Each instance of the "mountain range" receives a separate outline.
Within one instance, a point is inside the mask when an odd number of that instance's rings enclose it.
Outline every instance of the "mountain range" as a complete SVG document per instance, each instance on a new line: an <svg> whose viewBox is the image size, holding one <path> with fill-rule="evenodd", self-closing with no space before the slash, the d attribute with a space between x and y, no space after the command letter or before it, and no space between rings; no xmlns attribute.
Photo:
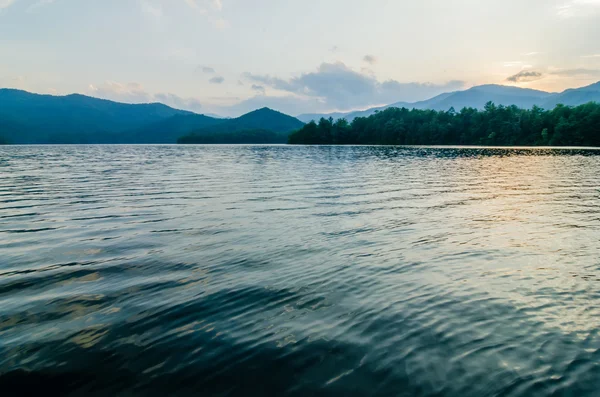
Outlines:
<svg viewBox="0 0 600 397"><path fill-rule="evenodd" d="M531 108L535 105L545 109L551 109L560 104L571 106L575 106L591 102L600 102L600 82L588 86L576 89L570 89L560 93L550 93L542 91L509 86L495 85L481 85L465 90L441 94L428 100L413 103L405 102L399 102L384 106L371 108L366 110L343 113L315 114L303 114L296 117L303 122L316 121L323 117L336 119L344 118L350 121L358 117L367 117L379 111L393 107L413 109L446 111L453 107L457 112L466 106L482 110L486 103L491 101L497 105L503 105L507 106L514 105L526 109Z"/></svg>
<svg viewBox="0 0 600 397"><path fill-rule="evenodd" d="M465 107L481 109L490 101L498 105L515 105L521 108L530 108L534 106L550 109L559 104L574 106L590 102L600 102L600 82L588 86L555 93L509 86L493 85L476 86L466 90L442 94L427 100L413 103L399 102L385 106L345 113L305 114L295 118L267 108L263 108L233 119L218 118L175 109L160 103L142 104L127 104L75 94L64 96L41 95L13 89L0 89L0 143L25 144L163 143L175 143L181 138L186 137L188 142L235 142L237 133L244 143L257 138L261 143L266 139L284 143L290 132L300 129L308 121L331 117L335 119L344 118L350 121L358 117L366 117L391 107L440 110L446 111L452 108L458 111Z"/></svg>
<svg viewBox="0 0 600 397"><path fill-rule="evenodd" d="M147 104L125 104L76 94L64 96L41 95L13 89L0 89L0 141L15 144L87 144L110 143L176 143L179 138L193 133L202 136L260 129L278 134L285 134L285 142L289 133L302 127L305 124L292 117L267 108L260 109L234 119L216 118L175 109L159 103Z"/></svg>

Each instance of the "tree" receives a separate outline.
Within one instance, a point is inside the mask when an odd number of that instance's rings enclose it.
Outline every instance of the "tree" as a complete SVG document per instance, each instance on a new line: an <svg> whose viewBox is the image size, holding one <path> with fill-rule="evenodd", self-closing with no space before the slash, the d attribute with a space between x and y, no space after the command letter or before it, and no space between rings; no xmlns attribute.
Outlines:
<svg viewBox="0 0 600 397"><path fill-rule="evenodd" d="M535 106L531 109L521 109L516 106L497 106L489 101L482 110L464 108L457 112L453 109L442 111L396 108L389 108L378 112L368 117L355 118L350 124L345 120L321 119L318 124L310 123L291 135L289 143L322 144L341 144L410 145L414 144L437 145L542 145L571 145L600 146L600 104L592 103L571 108L561 105L552 110L545 110Z"/></svg>

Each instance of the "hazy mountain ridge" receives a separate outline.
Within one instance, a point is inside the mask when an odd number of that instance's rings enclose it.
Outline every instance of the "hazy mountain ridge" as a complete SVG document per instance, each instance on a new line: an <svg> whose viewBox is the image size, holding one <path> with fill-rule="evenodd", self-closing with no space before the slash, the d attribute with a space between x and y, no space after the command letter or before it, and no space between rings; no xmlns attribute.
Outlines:
<svg viewBox="0 0 600 397"><path fill-rule="evenodd" d="M203 129L195 132L209 131L216 132L232 132L245 130L264 129L280 133L285 133L290 132L302 127L305 124L296 118L268 108L261 108L243 115L237 118L224 120L224 121L208 129Z"/></svg>
<svg viewBox="0 0 600 397"><path fill-rule="evenodd" d="M453 107L457 112L466 107L482 109L487 102L508 106L513 105L526 109L535 105L547 109L552 109L558 104L574 106L591 102L600 102L600 82L585 87L566 90L560 94L509 86L491 85L476 86L466 90L442 94L427 100L413 103L402 102L355 112L341 113L301 115L302 120L267 108L262 108L234 119L221 119L172 108L161 103L139 104L127 104L75 94L64 96L41 95L13 89L0 89L0 138L5 142L17 144L53 144L136 143L176 143L178 139L192 135L206 137L214 134L213 140L235 141L236 132L244 139L270 139L275 135L277 143L290 133L303 127L303 121L322 118L345 118L350 121L358 117L367 117L391 107L446 111ZM277 135L265 134L271 131Z"/></svg>
<svg viewBox="0 0 600 397"><path fill-rule="evenodd" d="M569 106L576 106L590 102L600 102L600 82L585 87L574 89L569 89L561 93L553 93L537 90L510 86L494 85L486 85L476 86L466 90L441 94L428 100L411 103L405 102L399 102L385 106L371 108L366 110L343 113L320 114L309 114L299 115L298 118L304 122L321 119L321 117L344 118L350 121L357 117L367 117L383 110L394 107L424 110L428 109L442 111L446 111L453 107L457 112L466 106L482 110L486 103L491 101L497 105L503 105L508 106L513 105L527 109L536 105L545 109L552 109L558 104L563 104Z"/></svg>
<svg viewBox="0 0 600 397"><path fill-rule="evenodd" d="M180 137L190 133L192 131L209 127L225 122L224 120L197 114L185 114L181 115L176 115L164 120L141 127L137 129L124 132L117 138L119 143L176 143Z"/></svg>
<svg viewBox="0 0 600 397"><path fill-rule="evenodd" d="M189 115L194 113L176 109L160 103L140 104L127 104L75 94L64 96L41 95L13 89L0 89L0 135L12 143L110 143L123 132L140 128L176 115Z"/></svg>
<svg viewBox="0 0 600 397"><path fill-rule="evenodd" d="M255 111L234 119L215 118L169 107L161 103L143 104L127 104L75 94L64 96L41 95L13 89L0 89L0 136L3 141L15 144L85 144L108 143L176 143L179 138L195 131L201 134L213 134L237 132L251 130L263 130L285 135L302 127L303 123L293 117L266 108Z"/></svg>
<svg viewBox="0 0 600 397"><path fill-rule="evenodd" d="M196 130L185 136L181 137L179 142L186 143L286 143L290 133L303 127L305 124L296 118L268 108L262 108L246 114L237 118L228 120L210 127Z"/></svg>

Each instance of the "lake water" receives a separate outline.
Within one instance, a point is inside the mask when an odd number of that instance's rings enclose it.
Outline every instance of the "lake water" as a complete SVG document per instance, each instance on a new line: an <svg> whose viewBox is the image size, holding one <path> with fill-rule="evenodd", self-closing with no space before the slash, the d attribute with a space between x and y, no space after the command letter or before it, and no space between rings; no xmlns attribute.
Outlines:
<svg viewBox="0 0 600 397"><path fill-rule="evenodd" d="M599 395L600 372L600 151L582 150L374 147L198 146L0 146L0 390L25 392L41 389L45 395L231 395L574 396Z"/></svg>

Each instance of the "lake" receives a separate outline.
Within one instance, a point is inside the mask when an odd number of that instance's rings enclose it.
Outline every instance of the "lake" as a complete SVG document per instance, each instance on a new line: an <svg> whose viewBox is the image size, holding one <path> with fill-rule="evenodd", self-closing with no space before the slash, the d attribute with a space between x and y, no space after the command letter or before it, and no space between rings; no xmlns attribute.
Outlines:
<svg viewBox="0 0 600 397"><path fill-rule="evenodd" d="M42 390L45 395L248 395L541 396L593 396L600 387L600 151L577 149L512 149L393 147L220 146L0 146L0 389L24 392Z"/></svg>

